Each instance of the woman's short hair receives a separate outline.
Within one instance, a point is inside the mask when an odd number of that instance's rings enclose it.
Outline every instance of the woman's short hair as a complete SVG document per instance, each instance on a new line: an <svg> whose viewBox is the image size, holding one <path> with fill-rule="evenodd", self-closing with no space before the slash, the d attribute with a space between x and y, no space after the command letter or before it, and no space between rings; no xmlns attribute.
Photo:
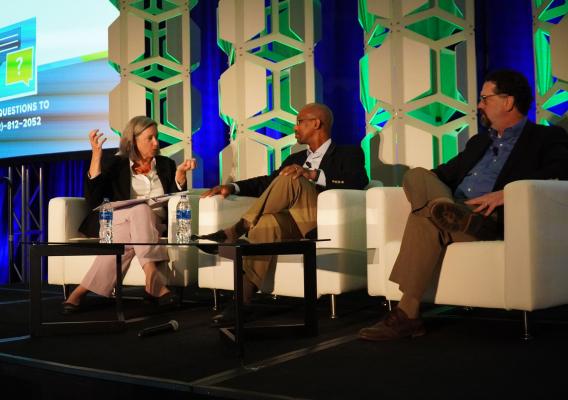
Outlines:
<svg viewBox="0 0 568 400"><path fill-rule="evenodd" d="M139 161L140 156L135 144L135 138L148 128L153 126L157 126L157 122L146 116L136 116L129 120L124 129L121 136L119 147L118 155L125 158L128 158L133 161Z"/></svg>

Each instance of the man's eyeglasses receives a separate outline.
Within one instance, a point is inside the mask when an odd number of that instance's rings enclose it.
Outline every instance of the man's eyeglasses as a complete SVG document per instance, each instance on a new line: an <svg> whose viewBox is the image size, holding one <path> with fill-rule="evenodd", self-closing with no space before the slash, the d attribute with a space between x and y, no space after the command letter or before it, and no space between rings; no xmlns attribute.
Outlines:
<svg viewBox="0 0 568 400"><path fill-rule="evenodd" d="M487 99L494 96L505 97L510 96L507 94L491 94L489 95L480 95L480 102L483 102L483 104L487 104Z"/></svg>
<svg viewBox="0 0 568 400"><path fill-rule="evenodd" d="M303 118L301 119L297 119L296 124L298 126L304 121L315 120L318 118Z"/></svg>

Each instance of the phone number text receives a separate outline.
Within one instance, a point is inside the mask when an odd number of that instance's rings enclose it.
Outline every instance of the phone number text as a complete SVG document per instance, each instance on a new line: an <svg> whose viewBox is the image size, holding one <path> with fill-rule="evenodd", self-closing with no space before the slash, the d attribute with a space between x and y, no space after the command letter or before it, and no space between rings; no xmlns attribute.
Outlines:
<svg viewBox="0 0 568 400"><path fill-rule="evenodd" d="M15 130L19 129L30 128L38 126L41 126L42 123L41 116L32 117L20 119L16 119L8 121L0 121L0 132L7 130Z"/></svg>

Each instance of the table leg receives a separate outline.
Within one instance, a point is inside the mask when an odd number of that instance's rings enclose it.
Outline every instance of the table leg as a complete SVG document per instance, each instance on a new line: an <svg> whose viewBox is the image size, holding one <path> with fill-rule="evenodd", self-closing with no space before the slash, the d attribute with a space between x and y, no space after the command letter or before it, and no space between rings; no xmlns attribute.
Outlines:
<svg viewBox="0 0 568 400"><path fill-rule="evenodd" d="M298 242L266 244L226 245L219 245L219 256L233 260L235 303L235 320L234 333L228 328L221 328L220 331L237 345L239 357L244 357L244 349L245 333L248 329L250 333L265 331L272 328L277 328L291 332L300 332L305 335L314 336L318 335L317 306L317 285L316 252L315 242L300 241ZM304 324L260 326L249 327L245 329L243 317L243 256L264 255L280 255L283 254L302 254L304 266L304 293L305 309Z"/></svg>
<svg viewBox="0 0 568 400"><path fill-rule="evenodd" d="M238 349L239 357L244 357L244 325L242 309L243 307L243 263L241 250L239 246L234 246L234 269L235 303L235 316L236 314L235 323L235 339Z"/></svg>
<svg viewBox="0 0 568 400"><path fill-rule="evenodd" d="M303 253L304 271L304 286L305 308L305 326L306 334L310 336L316 336L318 333L318 326L316 305L317 301L317 280L316 257L315 242L309 242Z"/></svg>
<svg viewBox="0 0 568 400"><path fill-rule="evenodd" d="M124 245L120 244L114 245L107 245L108 247L97 247L87 244L33 244L29 252L31 270L30 275L30 336L43 336L55 334L68 334L88 332L92 333L116 331L122 330L126 327L122 306L122 287L121 256L124 252ZM117 277L117 308L118 320L84 321L43 322L42 303L42 268L41 263L42 257L69 255L117 255L117 271L120 271Z"/></svg>
<svg viewBox="0 0 568 400"><path fill-rule="evenodd" d="M37 246L32 246L30 250L30 328L30 336L38 336L40 332L42 318L41 299L41 256L38 252Z"/></svg>
<svg viewBox="0 0 568 400"><path fill-rule="evenodd" d="M116 301L116 306L117 320L121 322L125 321L124 311L123 310L122 291L123 287L122 283L123 281L122 266L121 258L123 257L118 253L116 256L116 283L115 287Z"/></svg>

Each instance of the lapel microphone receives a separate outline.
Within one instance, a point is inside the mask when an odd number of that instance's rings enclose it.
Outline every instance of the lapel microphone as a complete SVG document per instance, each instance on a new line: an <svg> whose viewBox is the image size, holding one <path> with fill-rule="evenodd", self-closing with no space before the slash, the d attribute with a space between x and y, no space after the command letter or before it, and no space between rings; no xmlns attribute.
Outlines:
<svg viewBox="0 0 568 400"><path fill-rule="evenodd" d="M177 331L179 327L178 321L174 320L170 320L169 322L150 327L144 328L138 332L138 337L143 337L152 336L161 333L172 331Z"/></svg>

